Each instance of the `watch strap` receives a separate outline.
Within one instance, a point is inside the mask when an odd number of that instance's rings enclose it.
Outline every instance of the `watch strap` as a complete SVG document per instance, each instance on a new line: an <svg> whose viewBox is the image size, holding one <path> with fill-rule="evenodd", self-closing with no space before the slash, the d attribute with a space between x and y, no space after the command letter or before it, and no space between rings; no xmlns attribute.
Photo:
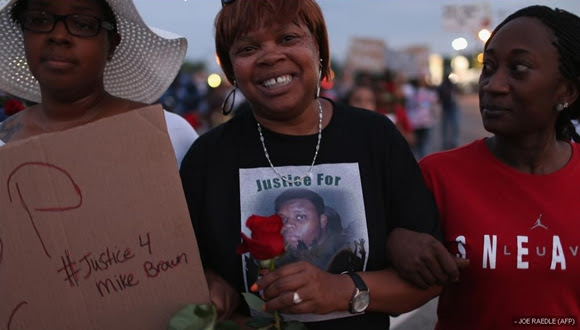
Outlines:
<svg viewBox="0 0 580 330"><path fill-rule="evenodd" d="M368 291L368 289L365 283L362 279L357 273L348 271L350 272L346 272L346 274L350 276L354 283L356 288L360 291Z"/></svg>

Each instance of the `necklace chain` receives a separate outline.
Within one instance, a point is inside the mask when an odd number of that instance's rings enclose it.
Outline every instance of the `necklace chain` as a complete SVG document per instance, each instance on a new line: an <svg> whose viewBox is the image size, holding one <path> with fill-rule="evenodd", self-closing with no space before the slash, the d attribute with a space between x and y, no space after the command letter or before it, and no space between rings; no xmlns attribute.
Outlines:
<svg viewBox="0 0 580 330"><path fill-rule="evenodd" d="M291 179L287 178L280 173L274 166L271 160L265 144L265 140L263 135L261 126L259 122L257 122L257 126L264 153L272 170L285 182L293 184L302 183L305 178L310 176L311 172L316 160L319 151L322 135L322 122L323 116L322 107L320 102L317 98L318 114L319 114L318 131L318 139L313 159L308 170L306 174L300 177L295 179Z"/></svg>

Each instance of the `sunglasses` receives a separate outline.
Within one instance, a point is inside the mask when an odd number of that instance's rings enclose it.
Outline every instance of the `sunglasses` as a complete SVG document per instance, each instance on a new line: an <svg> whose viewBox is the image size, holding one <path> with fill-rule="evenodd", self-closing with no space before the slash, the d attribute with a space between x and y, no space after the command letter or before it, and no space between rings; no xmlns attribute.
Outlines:
<svg viewBox="0 0 580 330"><path fill-rule="evenodd" d="M228 5L234 2L236 0L221 0L222 6L222 7L226 5Z"/></svg>

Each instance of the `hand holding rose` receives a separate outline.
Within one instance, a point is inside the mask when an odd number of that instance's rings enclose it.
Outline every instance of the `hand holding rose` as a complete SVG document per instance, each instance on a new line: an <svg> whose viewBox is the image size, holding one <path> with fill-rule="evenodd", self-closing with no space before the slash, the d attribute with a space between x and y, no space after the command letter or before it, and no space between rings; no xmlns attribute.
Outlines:
<svg viewBox="0 0 580 330"><path fill-rule="evenodd" d="M313 313L324 314L340 310L348 310L348 306L351 295L351 290L336 290L336 288L341 288L352 286L354 287L351 279L344 275L336 275L321 270L317 267L304 261L294 263L285 265L273 271L267 273L257 281L257 290L263 290L266 301L265 307L266 311L270 311L279 310L285 313L293 313L297 314L306 313ZM294 301L293 296L296 291L301 298L301 302L297 304Z"/></svg>

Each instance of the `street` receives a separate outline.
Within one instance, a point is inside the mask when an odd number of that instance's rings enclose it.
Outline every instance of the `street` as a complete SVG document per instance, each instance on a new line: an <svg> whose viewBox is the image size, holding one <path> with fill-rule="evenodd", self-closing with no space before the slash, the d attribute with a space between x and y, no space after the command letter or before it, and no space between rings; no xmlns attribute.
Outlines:
<svg viewBox="0 0 580 330"><path fill-rule="evenodd" d="M481 116L479 111L478 98L478 94L466 94L464 95L458 95L457 99L460 112L459 119L460 132L459 137L459 146L464 145L482 137L491 135L483 127L481 120ZM440 151L442 147L441 134L441 121L431 130L432 137L430 141L430 152Z"/></svg>
<svg viewBox="0 0 580 330"><path fill-rule="evenodd" d="M479 111L477 94L458 95L458 103L460 111L459 123L460 123L459 145L464 145L482 137L491 135L483 128ZM391 319L391 330L418 330L433 329L436 322L437 297L420 308L414 311ZM430 143L430 152L435 152L440 151L442 146L441 137L441 129L440 123L431 130L432 137Z"/></svg>

